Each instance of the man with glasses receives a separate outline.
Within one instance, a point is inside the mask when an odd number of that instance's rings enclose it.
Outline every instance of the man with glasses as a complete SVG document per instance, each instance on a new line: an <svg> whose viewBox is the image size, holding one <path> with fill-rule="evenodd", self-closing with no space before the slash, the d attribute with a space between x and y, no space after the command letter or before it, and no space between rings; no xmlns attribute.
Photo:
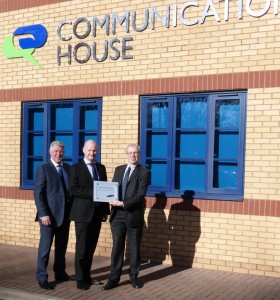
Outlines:
<svg viewBox="0 0 280 300"><path fill-rule="evenodd" d="M126 150L127 154L127 164L119 166L115 169L113 180L113 182L119 182L119 199L111 202L112 207L111 211L110 220L111 229L113 241L113 245L111 257L111 267L109 280L103 288L103 290L109 290L118 286L121 275L124 260L125 242L127 236L130 252L130 266L129 271L130 281L133 288L138 288L138 275L140 268L141 261L140 254L140 248L143 230L144 220L144 198L149 184L150 176L150 171L139 164L140 150L138 145L134 144L128 145Z"/></svg>

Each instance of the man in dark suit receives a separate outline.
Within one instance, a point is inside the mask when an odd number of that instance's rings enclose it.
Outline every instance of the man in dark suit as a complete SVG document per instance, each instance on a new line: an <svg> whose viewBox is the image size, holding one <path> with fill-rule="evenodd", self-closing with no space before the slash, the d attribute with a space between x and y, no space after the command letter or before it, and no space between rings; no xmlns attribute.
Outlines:
<svg viewBox="0 0 280 300"><path fill-rule="evenodd" d="M125 242L127 235L130 251L130 263L129 274L132 287L138 288L138 275L140 268L141 261L140 254L140 246L142 237L144 221L144 199L148 186L150 178L149 170L139 164L139 159L140 153L139 146L134 144L128 145L126 150L128 157L128 164L126 165L118 166L115 170L113 182L118 182L120 187L119 196L120 199L111 202L112 208L110 218L111 229L113 240L113 245L111 257L111 267L109 279L105 286L104 285L103 290L109 290L117 286L120 279L124 260Z"/></svg>
<svg viewBox="0 0 280 300"><path fill-rule="evenodd" d="M49 260L50 252L54 236L55 238L55 253L53 270L57 281L68 281L69 277L65 270L66 269L65 256L68 242L70 222L69 220L70 204L70 197L68 185L68 177L70 166L62 161L64 154L64 144L59 141L53 141L50 146L49 153L51 158L49 162L38 167L37 170L34 185L34 195L37 211L36 221L40 222L40 241L38 251L38 257L36 277L41 288L46 289L52 289L48 282L48 277L47 268Z"/></svg>
<svg viewBox="0 0 280 300"><path fill-rule="evenodd" d="M76 242L75 265L75 270L78 289L85 290L89 289L91 284L98 284L98 282L92 280L90 274L93 257L100 233L102 221L106 221L110 212L108 203L103 203L93 202L93 189L95 180L103 181L107 181L106 167L95 160L98 152L98 147L95 141L89 140L85 142L83 149L84 156L83 160L71 166L69 181L70 189L73 200L72 208L70 214L70 220L75 221Z"/></svg>

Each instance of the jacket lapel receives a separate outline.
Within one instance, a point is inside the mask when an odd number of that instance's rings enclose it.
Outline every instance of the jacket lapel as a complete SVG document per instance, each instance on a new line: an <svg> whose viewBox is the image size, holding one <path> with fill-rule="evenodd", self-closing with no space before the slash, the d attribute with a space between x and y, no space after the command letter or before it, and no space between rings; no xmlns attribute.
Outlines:
<svg viewBox="0 0 280 300"><path fill-rule="evenodd" d="M55 176L59 177L59 176L58 172L56 168L52 162L53 161L49 161L48 164L50 170L54 175Z"/></svg>
<svg viewBox="0 0 280 300"><path fill-rule="evenodd" d="M123 180L124 175L127 165L123 165L121 169L120 168L119 177L120 175L119 181L122 182Z"/></svg>
<svg viewBox="0 0 280 300"><path fill-rule="evenodd" d="M81 165L84 170L84 173L87 174L88 181L91 181L92 183L92 177L88 168L87 165L83 159L81 162Z"/></svg>
<svg viewBox="0 0 280 300"><path fill-rule="evenodd" d="M129 176L128 185L132 179L136 176L137 176L137 175L139 172L140 171L139 164L135 167L135 168L130 177Z"/></svg>

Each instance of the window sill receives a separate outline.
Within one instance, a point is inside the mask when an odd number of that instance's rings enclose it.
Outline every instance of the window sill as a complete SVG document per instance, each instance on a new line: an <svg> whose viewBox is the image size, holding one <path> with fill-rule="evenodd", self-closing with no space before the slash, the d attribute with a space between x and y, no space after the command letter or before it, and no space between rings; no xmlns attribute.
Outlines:
<svg viewBox="0 0 280 300"><path fill-rule="evenodd" d="M214 194L195 193L191 191L187 191L186 193L168 192L162 192L148 191L145 196L158 197L175 198L190 199L211 200L231 201L235 201L242 202L244 197L243 195L229 194L222 194L212 193Z"/></svg>

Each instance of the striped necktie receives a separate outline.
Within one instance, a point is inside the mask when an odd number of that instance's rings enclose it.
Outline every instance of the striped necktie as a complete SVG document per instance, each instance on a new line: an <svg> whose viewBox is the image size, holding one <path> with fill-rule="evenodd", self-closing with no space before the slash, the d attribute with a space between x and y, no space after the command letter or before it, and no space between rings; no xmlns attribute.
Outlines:
<svg viewBox="0 0 280 300"><path fill-rule="evenodd" d="M122 184L122 198L123 202L125 198L124 195L125 197L125 193L127 185L127 184L130 174L131 169L129 166L125 174Z"/></svg>

